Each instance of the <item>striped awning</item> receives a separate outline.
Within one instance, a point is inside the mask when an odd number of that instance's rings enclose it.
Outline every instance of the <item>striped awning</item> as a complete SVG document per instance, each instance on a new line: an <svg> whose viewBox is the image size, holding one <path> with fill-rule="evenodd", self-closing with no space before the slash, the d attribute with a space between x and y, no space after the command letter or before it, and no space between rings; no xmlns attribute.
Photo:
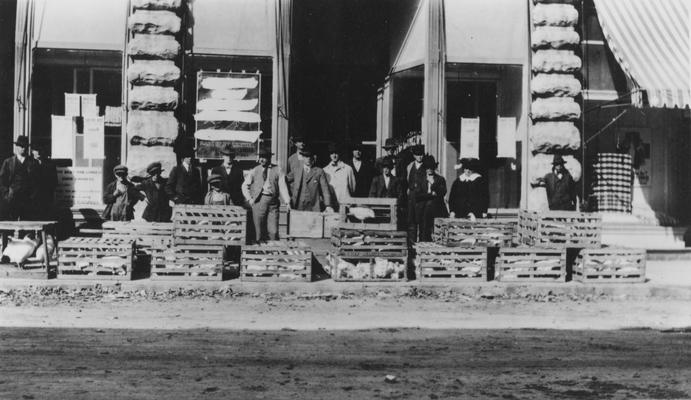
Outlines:
<svg viewBox="0 0 691 400"><path fill-rule="evenodd" d="M638 106L647 105L653 107L689 107L691 100L691 35L689 26L691 19L691 0L595 0L596 9L600 23L609 47L623 69L639 90L635 91L632 101ZM643 102L642 90L647 94L647 103Z"/></svg>

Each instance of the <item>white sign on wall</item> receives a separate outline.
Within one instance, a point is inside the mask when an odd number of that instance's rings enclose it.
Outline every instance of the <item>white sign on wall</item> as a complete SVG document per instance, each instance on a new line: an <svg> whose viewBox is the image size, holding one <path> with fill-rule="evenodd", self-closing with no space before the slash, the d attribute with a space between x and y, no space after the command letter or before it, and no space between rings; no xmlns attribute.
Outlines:
<svg viewBox="0 0 691 400"><path fill-rule="evenodd" d="M497 157L510 158L516 158L516 117L497 117Z"/></svg>
<svg viewBox="0 0 691 400"><path fill-rule="evenodd" d="M479 159L479 145L480 123L479 117L474 118L461 118L460 147L459 158L472 158Z"/></svg>
<svg viewBox="0 0 691 400"><path fill-rule="evenodd" d="M105 150L104 142L105 138L104 133L104 117L84 117L84 150L83 159L101 159L105 158Z"/></svg>
<svg viewBox="0 0 691 400"><path fill-rule="evenodd" d="M58 205L64 207L98 208L103 207L102 190L102 167L61 167L57 168L58 178L58 185L56 189L56 196Z"/></svg>
<svg viewBox="0 0 691 400"><path fill-rule="evenodd" d="M51 135L52 139L51 143L51 157L55 159L72 159L75 157L74 150L74 135L76 131L76 124L74 120L71 116L67 116L51 115Z"/></svg>
<svg viewBox="0 0 691 400"><path fill-rule="evenodd" d="M96 94L65 93L65 116L98 116L99 112L99 109L96 102ZM81 114L80 111L80 100L81 102Z"/></svg>

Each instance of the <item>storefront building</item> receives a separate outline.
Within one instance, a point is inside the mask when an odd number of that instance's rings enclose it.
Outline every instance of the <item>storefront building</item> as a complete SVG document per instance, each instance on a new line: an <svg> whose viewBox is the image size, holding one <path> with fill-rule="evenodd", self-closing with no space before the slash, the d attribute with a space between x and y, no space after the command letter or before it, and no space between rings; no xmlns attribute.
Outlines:
<svg viewBox="0 0 691 400"><path fill-rule="evenodd" d="M478 121L474 144L490 184L490 209L496 213L508 209L544 207L534 196L530 166L537 153L531 143L531 115L535 20L533 0L332 0L231 0L159 1L19 0L16 6L14 135L29 134L32 142L52 146L51 115L65 115L65 93L95 93L100 115L120 112L121 118L107 118L103 159L85 159L78 140L72 165L102 168L104 186L109 180L112 166L122 163L141 168L131 157L137 150L127 129L132 86L126 71L137 62L131 53L133 4L162 4L172 6L181 23L178 31L171 34L180 45L180 54L172 60L180 70L180 78L169 83L180 97L170 111L179 125L169 136L195 136L199 71L260 73L261 79L259 102L261 141L272 148L278 163L284 166L291 151L290 137L301 133L315 143L321 163L326 163L325 142L365 142L369 157L379 156L386 138L421 142L439 162L440 173L450 181L457 175L453 167L467 149L462 136L462 121ZM686 222L691 216L684 206L691 194L691 184L684 180L689 164L690 135L688 93L691 78L665 81L675 93L675 101L657 104L636 101L648 88L635 73L635 65L619 66L635 60L610 49L616 38L615 28L603 33L602 4L618 1L563 1L576 12L575 21L555 19L578 33L582 68L573 74L583 87L575 97L583 115L574 122L581 136L567 150L582 170L581 191L587 200L591 192L590 160L599 152L615 152L628 131L636 130L649 147L649 178L641 189L651 210ZM672 35L675 46L659 55L675 54L689 44L688 27ZM689 7L673 1L681 16ZM650 22L664 26L665 14ZM647 8L627 12L653 12ZM659 68L654 62L645 68Z"/></svg>

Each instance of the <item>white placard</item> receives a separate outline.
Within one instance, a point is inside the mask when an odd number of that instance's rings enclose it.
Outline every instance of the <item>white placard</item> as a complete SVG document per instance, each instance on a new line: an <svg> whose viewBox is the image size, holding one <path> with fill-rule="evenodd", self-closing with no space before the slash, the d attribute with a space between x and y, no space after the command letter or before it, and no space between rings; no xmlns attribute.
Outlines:
<svg viewBox="0 0 691 400"><path fill-rule="evenodd" d="M497 117L497 158L516 158L516 117Z"/></svg>
<svg viewBox="0 0 691 400"><path fill-rule="evenodd" d="M71 116L65 116L51 115L51 136L52 140L51 151L51 157L55 159L74 159L74 135L76 131L76 124L74 120Z"/></svg>
<svg viewBox="0 0 691 400"><path fill-rule="evenodd" d="M58 185L56 189L56 195L58 204L65 207L69 207L98 208L103 207L102 190L102 167L57 167L58 179Z"/></svg>
<svg viewBox="0 0 691 400"><path fill-rule="evenodd" d="M474 118L461 118L460 146L459 159L466 158L472 158L479 159L479 145L480 123L479 117Z"/></svg>
<svg viewBox="0 0 691 400"><path fill-rule="evenodd" d="M84 140L83 159L101 159L105 158L104 139L104 117L84 117Z"/></svg>
<svg viewBox="0 0 691 400"><path fill-rule="evenodd" d="M96 103L96 94L65 93L65 116L97 116L99 112L99 109ZM80 98L81 100L81 115L80 112Z"/></svg>

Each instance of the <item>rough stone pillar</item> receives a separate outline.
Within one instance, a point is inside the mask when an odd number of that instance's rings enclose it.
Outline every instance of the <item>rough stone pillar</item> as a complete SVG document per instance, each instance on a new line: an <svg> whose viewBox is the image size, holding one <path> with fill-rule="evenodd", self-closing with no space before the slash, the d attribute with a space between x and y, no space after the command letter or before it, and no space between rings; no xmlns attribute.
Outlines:
<svg viewBox="0 0 691 400"><path fill-rule="evenodd" d="M581 135L577 123L581 117L581 105L574 99L581 93L581 84L576 75L581 67L581 61L574 51L581 41L575 29L579 18L576 0L535 0L531 13L532 25L531 43L532 49L532 70L531 91L533 100L531 108L531 116L533 123L529 131L529 183L527 206L529 210L548 210L546 194L541 178L551 170L551 161L554 154L560 154L564 156L566 167L576 181L580 180L582 174L580 162L573 156L581 147Z"/></svg>
<svg viewBox="0 0 691 400"><path fill-rule="evenodd" d="M161 161L165 176L177 162L172 143L178 135L180 125L174 114L179 104L180 96L176 88L181 76L180 64L181 46L176 38L181 28L181 19L178 14L182 5L182 0L134 0L128 21L127 70L128 87L127 94L127 123L126 132L127 150L126 161L132 175L144 175L146 166L151 162Z"/></svg>

